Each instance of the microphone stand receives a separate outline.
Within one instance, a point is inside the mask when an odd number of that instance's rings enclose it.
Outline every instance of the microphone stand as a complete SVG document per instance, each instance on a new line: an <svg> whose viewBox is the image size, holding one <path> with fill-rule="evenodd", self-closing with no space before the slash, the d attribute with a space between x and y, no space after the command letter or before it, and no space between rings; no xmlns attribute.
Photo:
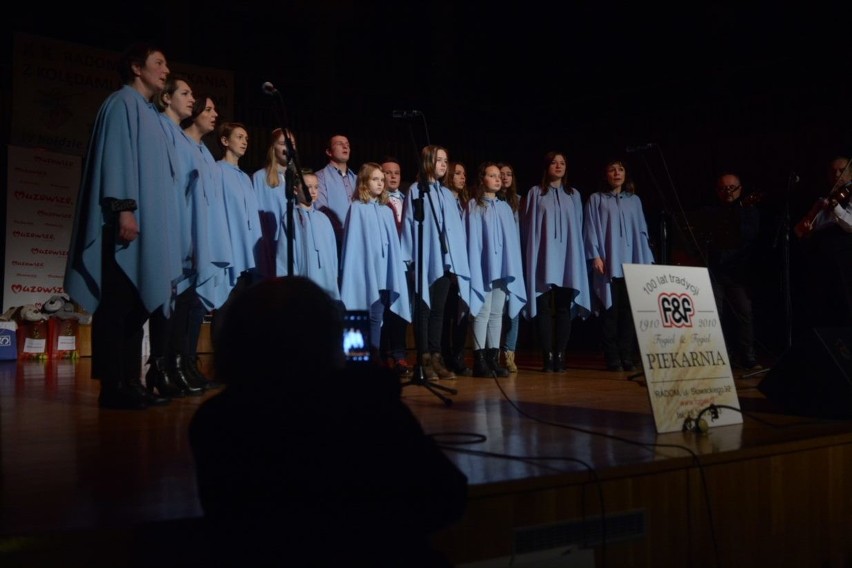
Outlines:
<svg viewBox="0 0 852 568"><path fill-rule="evenodd" d="M268 95L274 95L279 104L275 107L281 129L283 133L288 163L285 172L285 195L287 203L286 210L286 231L288 258L287 275L294 276L295 232L294 207L296 199L296 186L302 188L301 194L304 201L308 205L312 203L312 198L305 188L302 170L292 137L292 133L287 125L286 116L286 106L280 91L269 83L265 83L262 88L264 93Z"/></svg>
<svg viewBox="0 0 852 568"><path fill-rule="evenodd" d="M295 202L297 198L295 189L297 185L301 188L302 197L306 204L310 205L312 201L310 194L305 189L302 171L290 132L287 128L283 128L286 150L288 157L288 164L285 174L285 194L287 201L287 225L288 275L292 276L295 272L294 264L295 244Z"/></svg>

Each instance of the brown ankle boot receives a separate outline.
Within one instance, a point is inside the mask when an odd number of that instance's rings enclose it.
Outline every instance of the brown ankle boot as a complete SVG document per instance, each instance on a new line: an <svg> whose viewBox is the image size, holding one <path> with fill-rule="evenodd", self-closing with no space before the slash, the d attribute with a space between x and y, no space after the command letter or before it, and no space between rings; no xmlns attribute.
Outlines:
<svg viewBox="0 0 852 568"><path fill-rule="evenodd" d="M437 380L438 377L433 368L432 363L431 354L425 352L422 356L421 367L424 380Z"/></svg>
<svg viewBox="0 0 852 568"><path fill-rule="evenodd" d="M511 373L517 373L518 369L515 362L515 351L504 351L505 364L505 368Z"/></svg>
<svg viewBox="0 0 852 568"><path fill-rule="evenodd" d="M431 353L431 359L432 367L439 379L455 379L456 375L445 366L442 355L439 353Z"/></svg>

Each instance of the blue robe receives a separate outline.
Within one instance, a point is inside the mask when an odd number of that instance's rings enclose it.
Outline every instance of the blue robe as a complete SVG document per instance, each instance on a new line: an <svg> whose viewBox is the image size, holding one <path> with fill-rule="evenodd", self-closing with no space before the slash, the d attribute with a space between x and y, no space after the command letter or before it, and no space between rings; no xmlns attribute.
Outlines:
<svg viewBox="0 0 852 568"><path fill-rule="evenodd" d="M471 278L471 292L469 304L471 312L475 317L482 308L485 293L491 290L493 282L501 279L505 281L508 292L507 304L509 317L515 317L527 302L523 273L523 265L517 227L513 212L508 204L495 198L490 199L486 197L484 207L478 204L475 199L470 200L467 208L466 221Z"/></svg>
<svg viewBox="0 0 852 568"><path fill-rule="evenodd" d="M161 307L169 314L173 296L173 283L180 280L183 274L179 216L175 203L177 188L174 167L173 145L168 141L156 108L132 87L126 85L107 97L97 114L88 148L78 200L64 280L65 291L88 312L93 313L98 307L102 294L102 228L106 220L104 210L108 200L134 199L139 207L135 212L140 234L133 242L116 245L115 260L138 291L143 304L150 313Z"/></svg>
<svg viewBox="0 0 852 568"><path fill-rule="evenodd" d="M524 253L524 276L526 283L528 301L523 312L526 318L531 319L537 315L536 298L556 286L573 290L571 318L577 317L586 318L590 313L591 305L589 279L583 245L583 207L581 194L575 188L571 194L551 188L544 195L540 186L533 186L525 197L522 205L521 224L522 249Z"/></svg>
<svg viewBox="0 0 852 568"><path fill-rule="evenodd" d="M466 305L470 298L470 271L467 249L467 238L462 218L459 212L458 201L449 189L437 183L433 183L430 190L423 200L424 213L423 226L423 247L422 272L419 276L422 300L430 307L429 286L448 271L456 275L461 299ZM417 269L419 223L414 216L414 200L420 197L418 184L414 183L406 194L403 215L402 240L402 252L404 261L410 264L412 269ZM447 246L448 251L442 255L441 242L442 233Z"/></svg>
<svg viewBox="0 0 852 568"><path fill-rule="evenodd" d="M344 225L344 238L342 251L341 298L347 310L369 310L380 298L380 291L385 290L389 292L390 310L409 322L412 318L406 275L406 268L402 258L398 234L392 209L373 200L367 203L356 201L352 203Z"/></svg>
<svg viewBox="0 0 852 568"><path fill-rule="evenodd" d="M212 265L212 277L203 280L201 271L197 285L198 296L207 308L212 310L220 307L227 299L231 288L229 284L230 280L229 268L233 262L233 254L225 209L225 200L223 191L222 172L211 152L203 142L195 142L200 162L199 169L199 178L208 201L207 213L209 258Z"/></svg>
<svg viewBox="0 0 852 568"><path fill-rule="evenodd" d="M161 113L161 118L168 136L173 145L176 158L176 168L179 187L178 194L180 199L179 208L181 214L182 234L188 248L184 260L184 279L177 284L176 293L181 293L192 286L196 286L215 276L219 269L211 258L209 217L210 197L201 176L201 170L205 167L197 149L197 143L193 140L169 117Z"/></svg>
<svg viewBox="0 0 852 568"><path fill-rule="evenodd" d="M293 211L295 226L293 248L294 252L293 267L293 274L307 277L315 282L335 300L340 300L340 293L338 283L338 259L336 239L331 223L326 215L317 211L313 207L307 208L298 205ZM282 219L276 259L276 276L288 275L288 260L287 217L285 213Z"/></svg>
<svg viewBox="0 0 852 568"><path fill-rule="evenodd" d="M256 268L262 237L257 196L250 177L236 165L220 159L218 164L222 171L223 192L227 222L234 261L228 270L230 289L234 286L242 273Z"/></svg>
<svg viewBox="0 0 852 568"><path fill-rule="evenodd" d="M286 179L283 171L278 172L279 185L275 187L270 186L266 179L266 168L261 168L252 174L252 182L256 192L258 202L262 236L262 243L261 247L262 261L258 263L258 269L263 277L272 277L276 274L275 261L283 218L286 213Z"/></svg>
<svg viewBox="0 0 852 568"><path fill-rule="evenodd" d="M357 186L357 175L351 169L347 169L346 175L350 182L350 190L346 189L343 182L343 174L330 163L316 173L319 184L319 193L314 208L328 215L338 239L342 238L344 222L353 198L354 191Z"/></svg>
<svg viewBox="0 0 852 568"><path fill-rule="evenodd" d="M185 135L178 125L165 114L160 113L160 118L164 125L163 128L167 137L174 147L172 154L175 158L174 163L174 176L176 180L175 203L175 210L179 217L179 249L185 277L190 277L193 269L193 245L191 208L189 206L189 196L193 178L197 176L197 172L191 167L191 160L181 150L187 151L188 147L180 143L180 139L184 139Z"/></svg>
<svg viewBox="0 0 852 568"><path fill-rule="evenodd" d="M640 198L632 193L623 191L617 194L609 192L595 192L590 196L585 207L585 224L584 228L585 254L588 261L598 257L604 260L605 274L599 274L592 269L592 284L596 298L595 313L609 309L612 305L611 283L613 278L624 277L622 264L654 264L654 258L650 247L648 230Z"/></svg>

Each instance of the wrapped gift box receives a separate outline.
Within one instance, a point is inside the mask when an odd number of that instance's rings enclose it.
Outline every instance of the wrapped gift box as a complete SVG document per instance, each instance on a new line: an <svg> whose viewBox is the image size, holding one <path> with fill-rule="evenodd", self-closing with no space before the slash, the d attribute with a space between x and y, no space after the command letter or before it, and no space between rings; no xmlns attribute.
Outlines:
<svg viewBox="0 0 852 568"><path fill-rule="evenodd" d="M0 321L0 360L17 360L17 323L13 321Z"/></svg>
<svg viewBox="0 0 852 568"><path fill-rule="evenodd" d="M46 359L48 351L48 321L44 320L34 321L23 320L18 323L17 337L18 358L23 360L32 359Z"/></svg>
<svg viewBox="0 0 852 568"><path fill-rule="evenodd" d="M48 357L53 358L75 358L79 355L77 347L79 340L79 321L75 318L62 318L55 316L51 316L48 320Z"/></svg>

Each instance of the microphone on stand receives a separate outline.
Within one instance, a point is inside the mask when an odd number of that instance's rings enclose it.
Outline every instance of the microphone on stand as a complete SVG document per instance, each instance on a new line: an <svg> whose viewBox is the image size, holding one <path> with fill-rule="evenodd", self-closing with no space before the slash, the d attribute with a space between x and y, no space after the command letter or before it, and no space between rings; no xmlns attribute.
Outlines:
<svg viewBox="0 0 852 568"><path fill-rule="evenodd" d="M399 119L407 119L422 116L422 112L418 110L392 110L392 118Z"/></svg>
<svg viewBox="0 0 852 568"><path fill-rule="evenodd" d="M627 153L631 153L645 151L657 147L657 144L653 142L632 146L628 146L624 149Z"/></svg>
<svg viewBox="0 0 852 568"><path fill-rule="evenodd" d="M267 81L262 84L262 90L264 94L269 95L273 95L278 93L277 89L271 82Z"/></svg>

